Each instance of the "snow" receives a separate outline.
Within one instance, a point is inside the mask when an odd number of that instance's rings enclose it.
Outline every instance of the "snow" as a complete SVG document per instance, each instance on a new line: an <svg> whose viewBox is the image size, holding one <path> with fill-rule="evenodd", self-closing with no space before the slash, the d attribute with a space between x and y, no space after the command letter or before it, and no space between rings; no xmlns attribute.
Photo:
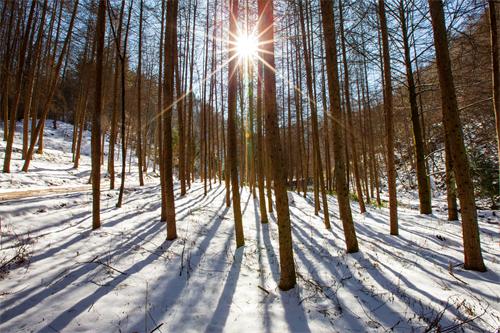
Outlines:
<svg viewBox="0 0 500 333"><path fill-rule="evenodd" d="M73 125L62 122L57 122L57 129L53 129L53 120L47 120L44 130L44 147L42 155L36 153L36 147L33 159L30 163L29 172L20 172L25 162L21 159L22 143L22 122L17 122L13 150L10 174L0 173L0 191L5 192L11 190L26 189L24 190L61 186L65 187L87 185L89 180L91 161L90 157L91 147L91 131L85 130L82 136L81 156L78 169L74 169L71 150L72 142ZM119 178L121 174L121 147L118 143L115 148L115 170L116 184L119 184ZM134 157L132 161L132 167L129 172L128 155L127 158L127 180L132 179L136 180L133 184L138 184L137 176L138 172ZM6 144L3 140L3 127L0 127L1 140L0 141L0 160L3 166ZM103 187L108 187L107 168L106 163L101 167ZM107 162L108 141L106 136L104 151L104 158ZM145 181L154 181L155 175L151 174Z"/></svg>
<svg viewBox="0 0 500 333"><path fill-rule="evenodd" d="M360 249L359 253L347 255L335 197L328 198L333 230L325 230L321 216L315 216L311 200L290 192L293 202L290 208L298 285L287 293L279 290L278 234L275 214L270 214L270 224L260 224L258 202L245 187L241 190L242 210L244 219L245 247L236 250L232 209L225 206L224 184L213 184L207 196L203 196L203 185L195 181L185 197L180 197L178 183L175 187L178 240L166 241L166 227L160 220L160 191L157 179L152 176L145 187L138 187L133 173L127 187L122 208L115 207L118 194L116 190L102 191L102 229L91 231L91 195L87 192L70 193L0 202L0 264L22 253L2 271L0 278L0 332L150 332L157 328L156 332L287 332L345 332L426 331L448 331L491 332L500 329L500 298L499 225L498 212L485 211L479 217L483 254L488 269L486 273L466 271L459 265L463 260L460 221L447 222L442 200L434 200L435 215L421 215L409 205L399 209L400 236L389 236L388 209L368 206L366 214L361 215L354 201L352 207ZM46 153L33 161L33 171L23 175L14 169L11 184L1 175L1 191L28 186L47 187L50 179L69 174L65 169L72 166L70 151L62 123L52 140L46 140ZM88 180L67 176L68 184L84 183ZM89 156L83 156L80 172L88 170ZM57 151L57 159L50 151Z"/></svg>

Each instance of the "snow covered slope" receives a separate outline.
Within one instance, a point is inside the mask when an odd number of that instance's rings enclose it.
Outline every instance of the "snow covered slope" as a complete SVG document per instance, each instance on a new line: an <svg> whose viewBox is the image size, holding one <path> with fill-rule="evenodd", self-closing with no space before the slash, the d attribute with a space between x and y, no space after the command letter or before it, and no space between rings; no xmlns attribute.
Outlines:
<svg viewBox="0 0 500 333"><path fill-rule="evenodd" d="M44 145L43 154L37 154L35 149L34 158L30 163L29 172L20 172L25 161L21 159L22 145L22 122L16 123L16 128L11 167L11 173L6 174L0 172L0 193L12 190L50 187L57 186L75 186L88 184L91 164L90 154L91 150L90 139L91 135L90 131L83 131L81 154L78 170L73 168L72 154L71 150L73 131L73 125L62 122L57 122L57 129L53 128L52 120L47 120L44 132ZM115 158L115 172L118 185L121 172L121 148L117 144ZM127 176L127 182L138 184L137 167L133 155L130 172ZM0 139L0 160L3 166L6 142ZM106 163L101 168L103 176L103 184L108 181ZM104 150L105 158L107 162L108 142L106 139ZM0 135L3 139L3 127L0 125ZM127 160L127 173L129 170L129 165ZM151 180L146 176L146 181Z"/></svg>

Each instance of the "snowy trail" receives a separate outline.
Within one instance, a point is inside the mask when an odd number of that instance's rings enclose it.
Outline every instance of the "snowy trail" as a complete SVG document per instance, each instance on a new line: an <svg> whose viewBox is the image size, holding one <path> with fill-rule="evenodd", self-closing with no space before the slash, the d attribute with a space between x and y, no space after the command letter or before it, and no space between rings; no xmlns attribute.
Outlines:
<svg viewBox="0 0 500 333"><path fill-rule="evenodd" d="M462 259L459 222L446 222L437 216L424 217L411 210L400 209L401 236L388 236L387 210L371 208L366 216L359 216L355 202L353 207L361 253L345 255L343 236L338 219L335 199L329 198L333 227L331 231L324 229L321 216L316 217L309 201L295 194L291 212L298 286L290 292L282 292L276 287L279 277L277 227L274 213L267 225L259 223L258 202L243 188L242 199L246 245L243 249L235 250L232 210L225 207L224 186L216 185L204 198L202 184L195 182L188 195L180 198L176 187L176 206L179 238L173 242L165 242L165 225L159 221L160 198L158 185L127 189L123 208L115 209L117 190L103 193L102 229L91 232L90 193L67 193L48 198L29 198L0 203L2 222L1 257L12 255L19 246L24 246L29 254L28 261L13 265L0 281L0 331L82 332L87 331L148 332L157 327L159 332L233 332L241 330L271 332L355 332L364 331L383 332L392 328L396 331L421 331L439 324L442 329L452 329L456 325L470 331L494 331L500 324L498 242L498 225L481 222L483 249L489 272L482 274L465 271L456 265L452 275L448 272L448 264L457 265ZM459 324L474 317L470 324Z"/></svg>
<svg viewBox="0 0 500 333"><path fill-rule="evenodd" d="M20 190L16 190L0 191L0 201L5 201L10 200L27 198L31 197L44 196L55 194L59 194L77 192L82 192L91 191L92 189L91 185L85 185L81 186L58 186L54 187L40 188Z"/></svg>

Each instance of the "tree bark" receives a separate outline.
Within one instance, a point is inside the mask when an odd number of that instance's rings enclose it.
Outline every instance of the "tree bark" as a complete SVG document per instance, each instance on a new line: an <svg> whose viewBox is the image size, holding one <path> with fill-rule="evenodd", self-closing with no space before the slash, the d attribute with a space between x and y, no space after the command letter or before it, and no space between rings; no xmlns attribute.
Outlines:
<svg viewBox="0 0 500 333"><path fill-rule="evenodd" d="M174 89L175 55L175 50L172 46L177 44L177 20L178 0L167 0L166 28L165 33L166 42L164 46L165 52L164 93L164 129L164 164L166 195L166 212L167 234L167 240L173 240L177 238L175 208L173 184L173 155L172 132L172 112L174 105Z"/></svg>
<svg viewBox="0 0 500 333"><path fill-rule="evenodd" d="M266 136L269 157L272 151L271 165L274 183L278 221L279 252L280 258L280 269L281 273L280 277L279 286L280 290L288 290L294 287L296 283L296 279L295 266L293 258L292 236L286 185L286 166L279 133L277 107L276 106L276 86L274 46L274 25L273 0L258 0L259 11L262 15L259 21L259 34L264 42L262 56L264 64L264 109L266 117Z"/></svg>
<svg viewBox="0 0 500 333"><path fill-rule="evenodd" d="M95 91L95 100L94 111L92 115L91 151L91 166L92 188L92 229L96 229L100 228L100 172L101 144L100 140L101 134L101 116L103 101L103 78L104 56L104 48L106 17L106 0L100 0L99 4L96 31L96 68Z"/></svg>
<svg viewBox="0 0 500 333"><path fill-rule="evenodd" d="M142 137L142 102L141 98L142 82L142 34L143 0L141 0L140 3L139 26L138 59L138 64L136 76L137 76L137 135L136 139L137 149L137 155L139 178L139 185L144 186L143 167Z"/></svg>
<svg viewBox="0 0 500 333"><path fill-rule="evenodd" d="M385 0L379 0L378 6L382 39L382 43L384 76L384 102L385 124L386 136L387 158L387 173L389 193L390 227L390 235L399 235L398 227L397 206L396 179L396 172L394 158L394 141L393 137L394 133L393 122L393 107L392 88L391 69L389 47L389 43L385 10Z"/></svg>
<svg viewBox="0 0 500 333"><path fill-rule="evenodd" d="M237 149L238 149L236 127L237 89L238 85L237 78L237 57L233 46L236 42L238 11L238 0L230 0L230 15L228 53L229 60L228 69L228 146L228 163L230 170L230 174L232 197L232 204L235 223L236 245L238 248L244 245L244 239L240 201L238 172Z"/></svg>
<svg viewBox="0 0 500 333"><path fill-rule="evenodd" d="M345 44L343 11L342 6L342 0L339 0L340 39L341 43L343 67L344 67L344 95L347 118L348 125L349 127L348 134L350 141L352 153L353 169L354 174L356 191L361 214L365 213L366 209L363 197L360 176L358 161L358 155L355 138L352 117L352 111L350 91L350 83L349 70L347 60L347 52Z"/></svg>
<svg viewBox="0 0 500 333"><path fill-rule="evenodd" d="M489 0L489 10L490 32L491 51L492 71L493 102L493 111L494 109L497 138L498 156L499 164L500 166L500 67L498 38L497 15L496 6L495 4L496 0Z"/></svg>
<svg viewBox="0 0 500 333"><path fill-rule="evenodd" d="M449 144L449 149L453 165L453 169L457 184L458 197L460 201L462 220L462 228L464 248L464 268L477 271L486 271L482 256L481 249L473 183L470 173L470 169L463 138L462 129L457 102L449 52L442 0L428 0L432 22L437 65L440 87L443 118L446 139Z"/></svg>
<svg viewBox="0 0 500 333"><path fill-rule="evenodd" d="M400 5L400 16L403 42L405 66L409 97L411 117L413 132L413 140L416 158L416 172L418 184L420 214L432 214L431 199L431 195L429 179L426 171L424 146L417 102L417 97L415 84L411 62L409 42L407 27L407 19L405 13L405 9L404 0L401 0Z"/></svg>
<svg viewBox="0 0 500 333"><path fill-rule="evenodd" d="M344 231L346 243L347 253L351 253L358 252L358 244L350 207L349 194L346 178L344 147L344 142L342 138L342 131L341 127L342 121L340 97L340 85L339 80L335 22L333 13L332 2L328 0L320 0L324 40L325 44L326 62L329 97L329 104L332 120L332 130L335 168L334 171L339 209Z"/></svg>

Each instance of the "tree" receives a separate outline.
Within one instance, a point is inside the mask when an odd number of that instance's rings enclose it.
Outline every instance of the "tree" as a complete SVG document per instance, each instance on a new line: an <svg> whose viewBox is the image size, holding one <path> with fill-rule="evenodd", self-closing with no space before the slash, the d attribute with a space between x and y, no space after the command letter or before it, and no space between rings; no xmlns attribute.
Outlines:
<svg viewBox="0 0 500 333"><path fill-rule="evenodd" d="M163 85L164 105L163 109L164 115L164 140L163 151L164 161L159 163L164 163L164 179L166 191L166 197L164 201L166 206L167 240L173 240L177 238L176 222L173 183L173 169L172 118L172 111L174 107L174 85L175 63L175 48L171 46L177 44L177 37L176 28L177 22L178 0L167 0L167 7L164 52L165 56L164 87Z"/></svg>
<svg viewBox="0 0 500 333"><path fill-rule="evenodd" d="M100 226L100 172L101 144L100 140L101 132L101 114L103 102L103 76L104 54L104 46L106 18L106 0L100 0L99 4L96 31L96 67L95 90L95 100L94 111L92 115L91 151L91 163L92 167L91 171L92 185L92 194L93 218L92 228L97 230Z"/></svg>
<svg viewBox="0 0 500 333"><path fill-rule="evenodd" d="M351 253L358 252L358 244L352 216L349 198L349 191L346 178L345 152L341 126L342 122L341 106L340 101L340 85L339 80L335 22L333 13L332 2L328 0L320 0L321 7L322 23L324 34L327 73L329 98L329 107L332 119L332 129L334 156L334 171L339 209L344 231L346 243L347 253Z"/></svg>
<svg viewBox="0 0 500 333"><path fill-rule="evenodd" d="M228 111L227 129L228 143L227 164L229 168L231 187L233 212L235 222L236 244L238 248L244 245L244 239L239 189L237 151L236 118L237 96L237 89L238 85L237 78L237 56L235 51L236 39L238 31L237 25L238 15L238 0L230 0L229 40L228 51L229 62L228 65L228 97L227 95Z"/></svg>
<svg viewBox="0 0 500 333"><path fill-rule="evenodd" d="M125 79L126 56L127 52L128 38L131 16L133 3L133 0L129 4L127 22L125 32L123 47L123 53L119 48L120 44L119 40L119 36L117 36L112 23L111 25L115 42L116 49L118 53L120 58L121 80L120 84L121 88L121 132L122 164L121 181L118 200L116 206L116 207L120 208L122 204L125 184L126 164L126 154L127 150L126 141L126 107L125 100L126 94L125 83L126 77ZM126 0L122 0L122 9L123 7ZM109 14L112 11L108 11Z"/></svg>
<svg viewBox="0 0 500 333"><path fill-rule="evenodd" d="M498 38L497 15L496 6L495 4L496 0L489 0L489 10L490 32L491 50L492 72L493 100L493 108L495 116L496 124L497 141L498 151L498 158L500 164L500 67Z"/></svg>
<svg viewBox="0 0 500 333"><path fill-rule="evenodd" d="M313 167L314 165L313 174L315 175L314 182L315 213L318 214L319 208L319 191L321 191L324 215L324 222L326 229L331 229L328 208L322 163L320 151L320 146L316 102L313 91L312 66L309 52L309 48L306 41L306 33L304 25L304 18L302 0L299 0L299 6L300 20L302 35L302 45L304 53L304 57L306 72L306 77L311 115L313 143Z"/></svg>
<svg viewBox="0 0 500 333"><path fill-rule="evenodd" d="M110 181L110 189L114 189L115 185L115 165L114 161L115 157L115 145L117 137L118 105L118 97L119 85L118 80L120 72L119 68L121 64L120 58L121 48L121 37L123 16L125 4L125 1L122 1L118 23L118 33L115 39L116 44L115 53L115 65L113 91L113 100L111 126L109 142L109 149L108 170ZM111 23L110 23L113 29L112 21Z"/></svg>
<svg viewBox="0 0 500 333"><path fill-rule="evenodd" d="M279 288L282 290L288 290L294 287L296 283L296 279L295 266L293 258L293 253L291 227L286 186L286 172L285 161L279 133L277 108L276 107L276 86L274 46L274 11L273 0L259 0L258 4L261 15L259 22L259 34L263 50L262 55L262 61L264 64L263 74L264 86L264 106L267 144L267 151L271 164L275 195L278 220L279 251L280 259L280 274Z"/></svg>
<svg viewBox="0 0 500 333"><path fill-rule="evenodd" d="M366 209L362 193L360 175L358 163L358 155L357 151L352 118L352 112L350 92L350 87L349 70L347 60L347 53L345 44L344 23L342 3L342 0L339 0L340 39L341 43L343 67L344 67L344 93L345 107L347 115L347 120L349 128L349 136L352 152L352 157L356 190L359 205L361 214L365 213Z"/></svg>
<svg viewBox="0 0 500 333"><path fill-rule="evenodd" d="M448 46L448 41L443 8L443 4L441 0L428 0L432 23L437 66L439 79L442 107L443 121L446 139L448 143L455 177L457 185L458 196L460 203L462 219L462 226L464 249L464 268L469 270L486 271L482 256L476 208L474 190L470 172L469 164L463 138L461 120L460 120Z"/></svg>
<svg viewBox="0 0 500 333"><path fill-rule="evenodd" d="M266 206L265 190L264 185L265 172L264 171L264 154L263 125L262 121L263 117L262 113L263 105L262 97L263 89L262 85L263 75L263 64L259 62L257 64L257 98L256 102L257 134L257 164L256 162L257 170L257 175L259 202L260 219L262 223L267 223L268 221Z"/></svg>
<svg viewBox="0 0 500 333"><path fill-rule="evenodd" d="M139 26L138 59L138 64L136 76L137 78L137 135L136 139L137 143L137 154L139 177L139 182L140 186L144 186L143 167L142 138L142 102L141 98L142 82L142 36L143 14L143 0L141 0L140 3Z"/></svg>
<svg viewBox="0 0 500 333"><path fill-rule="evenodd" d="M420 209L421 214L432 214L431 199L431 195L429 179L426 170L424 149L425 145L423 138L419 115L415 82L411 62L408 31L407 26L407 17L405 14L405 4L404 0L400 1L399 11L401 24L406 74L408 88L411 117L413 132L414 145L416 158L416 170L418 186Z"/></svg>
<svg viewBox="0 0 500 333"><path fill-rule="evenodd" d="M394 160L394 139L393 110L392 85L390 56L389 49L389 43L385 10L385 0L379 0L378 6L380 21L380 26L382 38L383 59L384 79L384 103L385 123L386 137L387 159L387 177L389 192L390 226L390 235L398 235L397 199L396 186L396 172Z"/></svg>

